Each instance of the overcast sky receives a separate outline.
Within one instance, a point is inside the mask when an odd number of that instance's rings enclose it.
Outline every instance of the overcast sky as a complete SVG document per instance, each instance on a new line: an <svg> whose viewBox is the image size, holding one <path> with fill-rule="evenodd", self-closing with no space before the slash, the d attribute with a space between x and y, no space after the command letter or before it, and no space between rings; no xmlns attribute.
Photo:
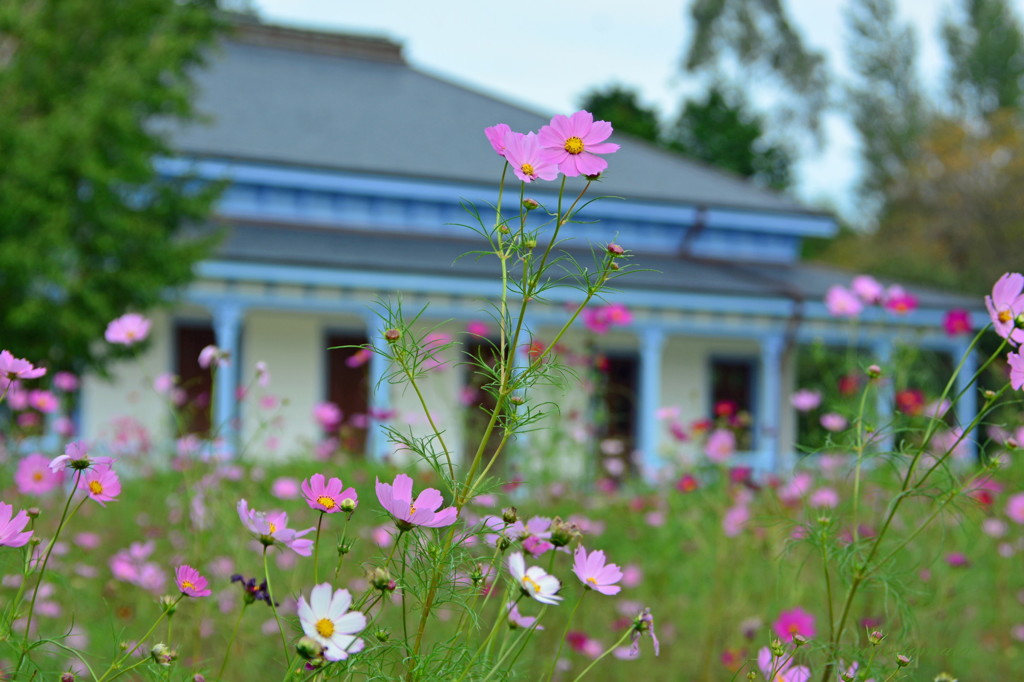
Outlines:
<svg viewBox="0 0 1024 682"><path fill-rule="evenodd" d="M679 70L688 35L688 0L518 0L510 2L471 0L249 0L264 20L315 28L335 29L390 37L404 45L406 58L414 67L546 114L569 113L577 108L582 94L593 88L615 82L635 87L646 104L656 106L664 117L674 116L684 95L697 89L699 84ZM857 176L856 140L848 125L836 115L826 123L827 145L824 151L803 159L797 170L799 196L807 202L830 201L849 213L855 212L851 188ZM834 69L843 70L843 0L788 0L787 4L808 43L825 51ZM944 57L937 33L943 17L947 16L954 0L900 0L902 16L917 26L922 74L932 91L940 90ZM1020 15L1024 15L1024 0L1013 0Z"/></svg>

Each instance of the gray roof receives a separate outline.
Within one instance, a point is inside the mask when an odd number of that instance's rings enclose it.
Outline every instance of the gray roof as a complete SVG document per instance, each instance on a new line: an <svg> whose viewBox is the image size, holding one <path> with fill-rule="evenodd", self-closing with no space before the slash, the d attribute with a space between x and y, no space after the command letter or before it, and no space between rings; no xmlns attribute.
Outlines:
<svg viewBox="0 0 1024 682"><path fill-rule="evenodd" d="M242 26L211 58L209 67L199 74L197 108L209 121L173 131L170 144L185 155L238 159L378 174L496 184L501 165L482 134L485 127L503 122L520 131L536 130L550 118L415 70L402 60L399 46L380 40L254 25ZM787 213L814 213L787 196L762 189L749 182L625 136L612 135L623 147L611 158L601 191L626 198Z"/></svg>

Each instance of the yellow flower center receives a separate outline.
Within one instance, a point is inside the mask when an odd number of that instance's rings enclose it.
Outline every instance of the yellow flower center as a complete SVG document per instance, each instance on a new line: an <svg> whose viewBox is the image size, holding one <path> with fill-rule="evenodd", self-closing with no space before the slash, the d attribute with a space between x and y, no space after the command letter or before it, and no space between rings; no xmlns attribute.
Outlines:
<svg viewBox="0 0 1024 682"><path fill-rule="evenodd" d="M521 165L521 170L524 175L533 176L535 173L534 167L530 163L525 163Z"/></svg>
<svg viewBox="0 0 1024 682"><path fill-rule="evenodd" d="M416 508L412 505L410 505L409 510L409 515L411 516L415 514L416 512Z"/></svg>
<svg viewBox="0 0 1024 682"><path fill-rule="evenodd" d="M268 522L269 533L271 534L275 533L277 529L276 524L275 524L271 522L269 524Z"/></svg>
<svg viewBox="0 0 1024 682"><path fill-rule="evenodd" d="M998 319L1001 323L1006 323L1012 321L1012 313L1008 310L1000 310L997 315Z"/></svg>
<svg viewBox="0 0 1024 682"><path fill-rule="evenodd" d="M317 502L328 510L333 509L336 505L334 498L324 495L317 497Z"/></svg>
<svg viewBox="0 0 1024 682"><path fill-rule="evenodd" d="M37 471L33 473L32 477L33 481L37 482L41 482L44 478L42 472L38 471Z"/></svg>
<svg viewBox="0 0 1024 682"><path fill-rule="evenodd" d="M183 580L181 584L181 590L192 589L196 589L196 585L188 580Z"/></svg>
<svg viewBox="0 0 1024 682"><path fill-rule="evenodd" d="M584 150L584 144L581 138L574 136L567 139L564 145L564 150L570 154L576 155L582 153Z"/></svg>
<svg viewBox="0 0 1024 682"><path fill-rule="evenodd" d="M315 627L318 634L325 638L329 638L334 634L335 628L333 621L327 618L322 618L316 622Z"/></svg>
<svg viewBox="0 0 1024 682"><path fill-rule="evenodd" d="M88 487L91 493L95 495L103 493L103 488L102 484L98 481L89 481Z"/></svg>
<svg viewBox="0 0 1024 682"><path fill-rule="evenodd" d="M524 576L522 579L524 589L528 587L532 586L534 592L537 593L541 591L541 587L538 583L528 576Z"/></svg>
<svg viewBox="0 0 1024 682"><path fill-rule="evenodd" d="M591 584L596 585L597 585L597 580L593 577L588 577L585 581Z"/></svg>
<svg viewBox="0 0 1024 682"><path fill-rule="evenodd" d="M125 335L128 340L134 340L136 335L136 334L134 330L130 330L126 331Z"/></svg>

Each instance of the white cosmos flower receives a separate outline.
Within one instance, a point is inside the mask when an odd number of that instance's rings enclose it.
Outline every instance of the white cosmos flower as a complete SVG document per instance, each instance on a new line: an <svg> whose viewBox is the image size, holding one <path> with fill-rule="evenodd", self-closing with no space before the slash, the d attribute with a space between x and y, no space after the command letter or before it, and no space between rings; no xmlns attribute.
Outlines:
<svg viewBox="0 0 1024 682"><path fill-rule="evenodd" d="M523 554L516 551L509 556L508 565L510 573L525 594L541 603L548 604L556 604L563 599L556 593L561 589L560 581L539 567L535 566L526 569Z"/></svg>
<svg viewBox="0 0 1024 682"><path fill-rule="evenodd" d="M332 596L332 587L326 582L312 588L309 604L304 597L300 597L298 605L298 614L304 633L325 647L324 656L329 661L344 660L351 654L361 651L364 647L364 640L353 636L366 627L366 616L359 611L347 612L352 600L350 593L345 589L335 590Z"/></svg>

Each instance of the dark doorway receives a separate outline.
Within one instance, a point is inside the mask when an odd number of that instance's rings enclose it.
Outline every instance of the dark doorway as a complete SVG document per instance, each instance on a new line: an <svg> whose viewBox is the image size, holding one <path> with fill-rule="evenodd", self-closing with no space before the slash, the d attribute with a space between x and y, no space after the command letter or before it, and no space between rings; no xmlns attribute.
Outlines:
<svg viewBox="0 0 1024 682"><path fill-rule="evenodd" d="M180 323L175 326L176 372L180 381L180 386L185 395L185 400L180 409L181 416L176 425L176 436L193 434L206 438L210 438L211 422L212 373L210 369L200 367L198 360L201 351L207 346L217 344L213 328L208 324L198 323Z"/></svg>
<svg viewBox="0 0 1024 682"><path fill-rule="evenodd" d="M369 382L369 370L370 352L361 348L368 340L365 334L338 333L327 336L327 366L328 376L327 399L341 409L343 417L337 436L341 447L347 454L362 455L366 452L367 433L373 417L370 413L369 404L370 387Z"/></svg>

